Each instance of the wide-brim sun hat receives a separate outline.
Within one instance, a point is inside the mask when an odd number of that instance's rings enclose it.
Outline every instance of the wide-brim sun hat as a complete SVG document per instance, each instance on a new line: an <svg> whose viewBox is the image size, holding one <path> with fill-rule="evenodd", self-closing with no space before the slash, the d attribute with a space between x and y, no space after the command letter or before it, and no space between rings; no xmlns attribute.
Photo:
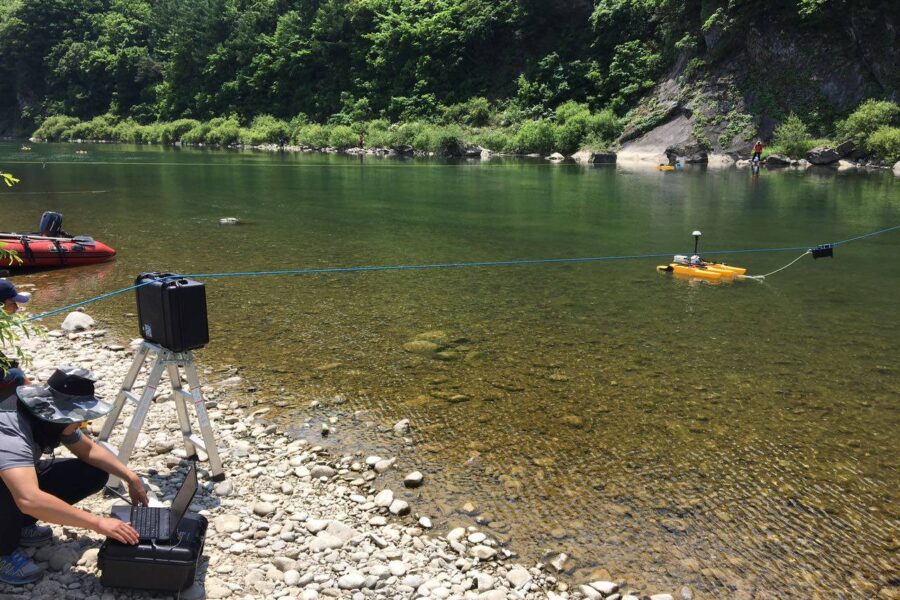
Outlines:
<svg viewBox="0 0 900 600"><path fill-rule="evenodd" d="M47 385L27 385L17 387L16 392L19 400L34 417L46 422L60 424L72 424L99 419L112 411L113 405L96 396L94 390L94 383L98 378L88 369L70 366L60 366L47 381Z"/></svg>

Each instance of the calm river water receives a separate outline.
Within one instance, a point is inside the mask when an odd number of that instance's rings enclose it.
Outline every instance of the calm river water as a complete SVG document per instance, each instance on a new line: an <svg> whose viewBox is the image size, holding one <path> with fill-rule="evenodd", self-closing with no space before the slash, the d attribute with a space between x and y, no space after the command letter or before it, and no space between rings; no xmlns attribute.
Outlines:
<svg viewBox="0 0 900 600"><path fill-rule="evenodd" d="M445 526L478 522L533 563L561 550L573 556L568 573L575 579L608 573L653 591L690 584L700 597L867 598L898 588L900 428L900 231L839 247L834 259L805 259L763 284L700 285L657 274L655 260L207 280L212 342L199 354L205 365L236 365L260 403L288 402L279 414L302 435L318 442L321 421L339 415L330 443L349 451L383 452L425 472L426 486L409 494L415 507ZM39 286L33 309L45 309L129 285L138 272L156 270L189 273L615 255L690 251L692 229L703 230L701 250L802 246L837 240L900 223L900 183L889 174L857 175L830 171L764 172L755 178L746 170L662 172L516 161L459 164L302 155L107 146L37 145L28 153L0 143L0 166L23 179L14 189L2 189L3 230L33 230L45 208L61 211L69 232L90 234L119 250L116 263L15 277ZM135 336L133 296L127 294L89 307L125 340ZM729 260L759 274L774 270L799 253L736 254ZM379 432L403 417L412 420L411 442ZM416 339L436 342L440 354L409 353L403 346ZM222 228L219 217L238 217L244 225Z"/></svg>

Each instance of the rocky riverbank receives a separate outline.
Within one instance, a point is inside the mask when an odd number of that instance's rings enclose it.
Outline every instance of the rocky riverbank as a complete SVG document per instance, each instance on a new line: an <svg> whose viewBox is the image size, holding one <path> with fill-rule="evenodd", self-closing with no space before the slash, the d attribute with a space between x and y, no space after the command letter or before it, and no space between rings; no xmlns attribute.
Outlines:
<svg viewBox="0 0 900 600"><path fill-rule="evenodd" d="M438 534L422 508L415 506L414 488L428 484L412 465L404 465L391 458L360 455L338 455L285 434L277 424L266 420L267 409L252 405L250 401L228 392L229 380L204 382L203 390L228 478L219 484L204 479L206 463L201 462L201 487L190 509L208 517L210 526L196 584L178 597L184 600L204 598L287 599L349 598L353 600L408 598L447 598L485 600L541 599L672 600L672 594L645 595L621 581L568 582L561 578L567 558L560 554L547 564L523 565L514 563L515 552L472 526ZM96 555L103 538L92 532L54 525L55 541L28 551L48 573L41 582L21 588L0 585L0 599L17 598L84 600L172 597L167 595L108 589L100 584ZM98 395L113 399L129 366L137 339L127 347L117 342L83 313L72 313L62 329L50 331L45 339L31 338L22 344L34 362L27 370L37 381L45 381L57 364L75 364L90 368L99 376ZM169 387L164 382L157 391L130 465L145 477L151 495L166 503L171 500L189 465L182 447ZM379 476L390 469L405 471L404 489L386 489ZM81 503L84 508L101 515L120 500L98 496ZM393 426L393 435L402 436L416 424L403 420ZM119 424L111 440L118 445L124 428ZM681 588L679 598L692 599L690 588ZM89 428L96 435L103 422L93 422Z"/></svg>

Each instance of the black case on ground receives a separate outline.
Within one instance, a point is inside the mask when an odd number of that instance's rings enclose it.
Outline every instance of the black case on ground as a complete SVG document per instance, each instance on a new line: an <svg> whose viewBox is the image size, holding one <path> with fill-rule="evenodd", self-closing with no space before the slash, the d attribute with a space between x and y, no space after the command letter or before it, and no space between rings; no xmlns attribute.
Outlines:
<svg viewBox="0 0 900 600"><path fill-rule="evenodd" d="M184 516L179 524L174 541L161 544L142 542L137 545L125 545L108 538L101 546L98 556L98 565L101 572L101 582L103 586L175 592L186 589L193 584L198 564L203 551L208 522L202 515Z"/></svg>
<svg viewBox="0 0 900 600"><path fill-rule="evenodd" d="M170 273L151 272L139 274L134 284L139 285L149 280L163 278L167 279L150 283L136 288L136 295L140 334L145 339L177 353L205 346L209 340L205 287L202 283Z"/></svg>

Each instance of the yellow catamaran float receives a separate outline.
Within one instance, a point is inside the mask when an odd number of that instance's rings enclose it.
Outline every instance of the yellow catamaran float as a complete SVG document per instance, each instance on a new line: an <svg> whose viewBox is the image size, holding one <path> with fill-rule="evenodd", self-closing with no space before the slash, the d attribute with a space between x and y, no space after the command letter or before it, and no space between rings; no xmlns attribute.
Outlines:
<svg viewBox="0 0 900 600"><path fill-rule="evenodd" d="M694 230L693 234L695 241L694 255L690 256L682 255L675 255L671 264L657 266L657 272L669 272L679 276L709 281L732 281L736 279L743 279L747 269L733 266L723 263L707 262L702 260L698 253L699 239L702 233Z"/></svg>

